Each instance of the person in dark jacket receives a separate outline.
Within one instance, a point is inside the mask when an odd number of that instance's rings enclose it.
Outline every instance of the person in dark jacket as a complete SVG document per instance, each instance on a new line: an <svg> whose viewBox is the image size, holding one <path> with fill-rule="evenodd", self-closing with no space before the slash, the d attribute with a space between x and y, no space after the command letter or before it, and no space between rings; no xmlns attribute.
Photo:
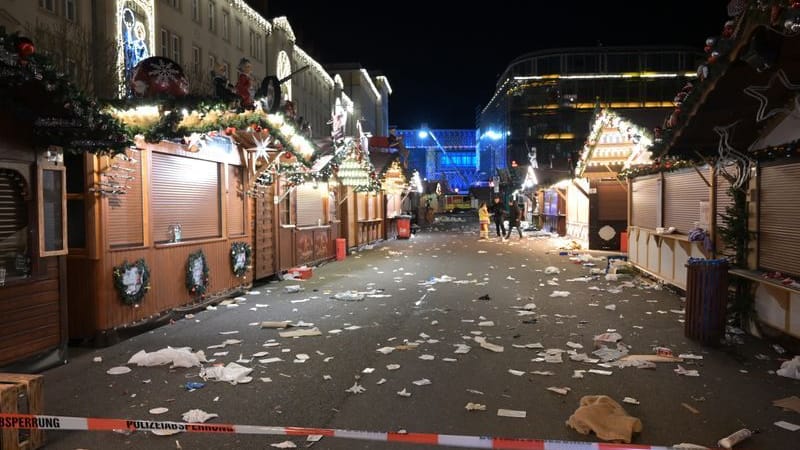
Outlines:
<svg viewBox="0 0 800 450"><path fill-rule="evenodd" d="M509 204L509 216L508 214L509 226L505 238L508 239L513 229L516 228L518 231L520 239L523 237L521 229L521 223L522 213L516 202L512 200Z"/></svg>
<svg viewBox="0 0 800 450"><path fill-rule="evenodd" d="M499 197L495 197L492 205L489 209L492 214L494 223L495 223L496 231L498 237L503 237L506 232L504 225L504 219L507 213L504 206Z"/></svg>

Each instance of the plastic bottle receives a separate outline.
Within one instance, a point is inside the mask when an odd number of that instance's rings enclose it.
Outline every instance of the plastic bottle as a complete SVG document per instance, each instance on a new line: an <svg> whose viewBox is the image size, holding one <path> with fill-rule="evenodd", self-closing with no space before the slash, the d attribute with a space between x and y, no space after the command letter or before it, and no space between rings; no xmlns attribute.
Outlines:
<svg viewBox="0 0 800 450"><path fill-rule="evenodd" d="M718 445L726 449L731 449L737 444L743 441L752 436L754 432L746 428L743 428L722 439L718 440Z"/></svg>

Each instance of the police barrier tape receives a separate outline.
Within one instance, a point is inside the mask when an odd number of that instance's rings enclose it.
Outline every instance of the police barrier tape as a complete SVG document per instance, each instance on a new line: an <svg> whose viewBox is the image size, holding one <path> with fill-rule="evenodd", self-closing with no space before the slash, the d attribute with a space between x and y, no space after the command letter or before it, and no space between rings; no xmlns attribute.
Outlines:
<svg viewBox="0 0 800 450"><path fill-rule="evenodd" d="M299 436L320 435L328 437L385 442L397 442L415 444L442 445L465 448L531 450L669 450L673 447L665 447L629 444L556 441L478 436L423 433L374 432L321 428L291 427L197 423L143 420L91 418L0 413L0 428L78 431L158 431L169 430L182 432L262 435Z"/></svg>

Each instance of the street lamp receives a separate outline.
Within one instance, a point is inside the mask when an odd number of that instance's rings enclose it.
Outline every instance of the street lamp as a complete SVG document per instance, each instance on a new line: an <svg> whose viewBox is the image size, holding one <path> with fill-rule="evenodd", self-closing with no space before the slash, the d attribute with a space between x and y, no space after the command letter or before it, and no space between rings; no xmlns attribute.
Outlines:
<svg viewBox="0 0 800 450"><path fill-rule="evenodd" d="M470 184L468 180L461 171L459 167L455 163L449 154L441 144L436 136L433 131L423 124L418 133L418 137L422 140L430 137L436 145L438 149L442 152L452 165L452 166L455 171L462 179L468 188Z"/></svg>

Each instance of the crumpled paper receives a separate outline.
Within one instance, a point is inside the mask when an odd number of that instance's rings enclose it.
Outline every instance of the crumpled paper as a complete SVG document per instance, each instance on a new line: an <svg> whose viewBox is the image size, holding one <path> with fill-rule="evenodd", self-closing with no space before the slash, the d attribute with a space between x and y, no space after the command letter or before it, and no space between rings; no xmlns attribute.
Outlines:
<svg viewBox="0 0 800 450"><path fill-rule="evenodd" d="M202 350L194 353L191 352L191 348L187 347L177 348L167 347L158 351L149 353L143 350L139 351L130 358L127 364L135 364L139 366L157 366L171 364L170 368L182 367L185 368L200 366L202 362L207 362L206 358Z"/></svg>
<svg viewBox="0 0 800 450"><path fill-rule="evenodd" d="M248 376L254 369L245 367L231 361L227 366L216 366L201 368L200 377L204 380L226 381L234 385L248 383L253 379Z"/></svg>

